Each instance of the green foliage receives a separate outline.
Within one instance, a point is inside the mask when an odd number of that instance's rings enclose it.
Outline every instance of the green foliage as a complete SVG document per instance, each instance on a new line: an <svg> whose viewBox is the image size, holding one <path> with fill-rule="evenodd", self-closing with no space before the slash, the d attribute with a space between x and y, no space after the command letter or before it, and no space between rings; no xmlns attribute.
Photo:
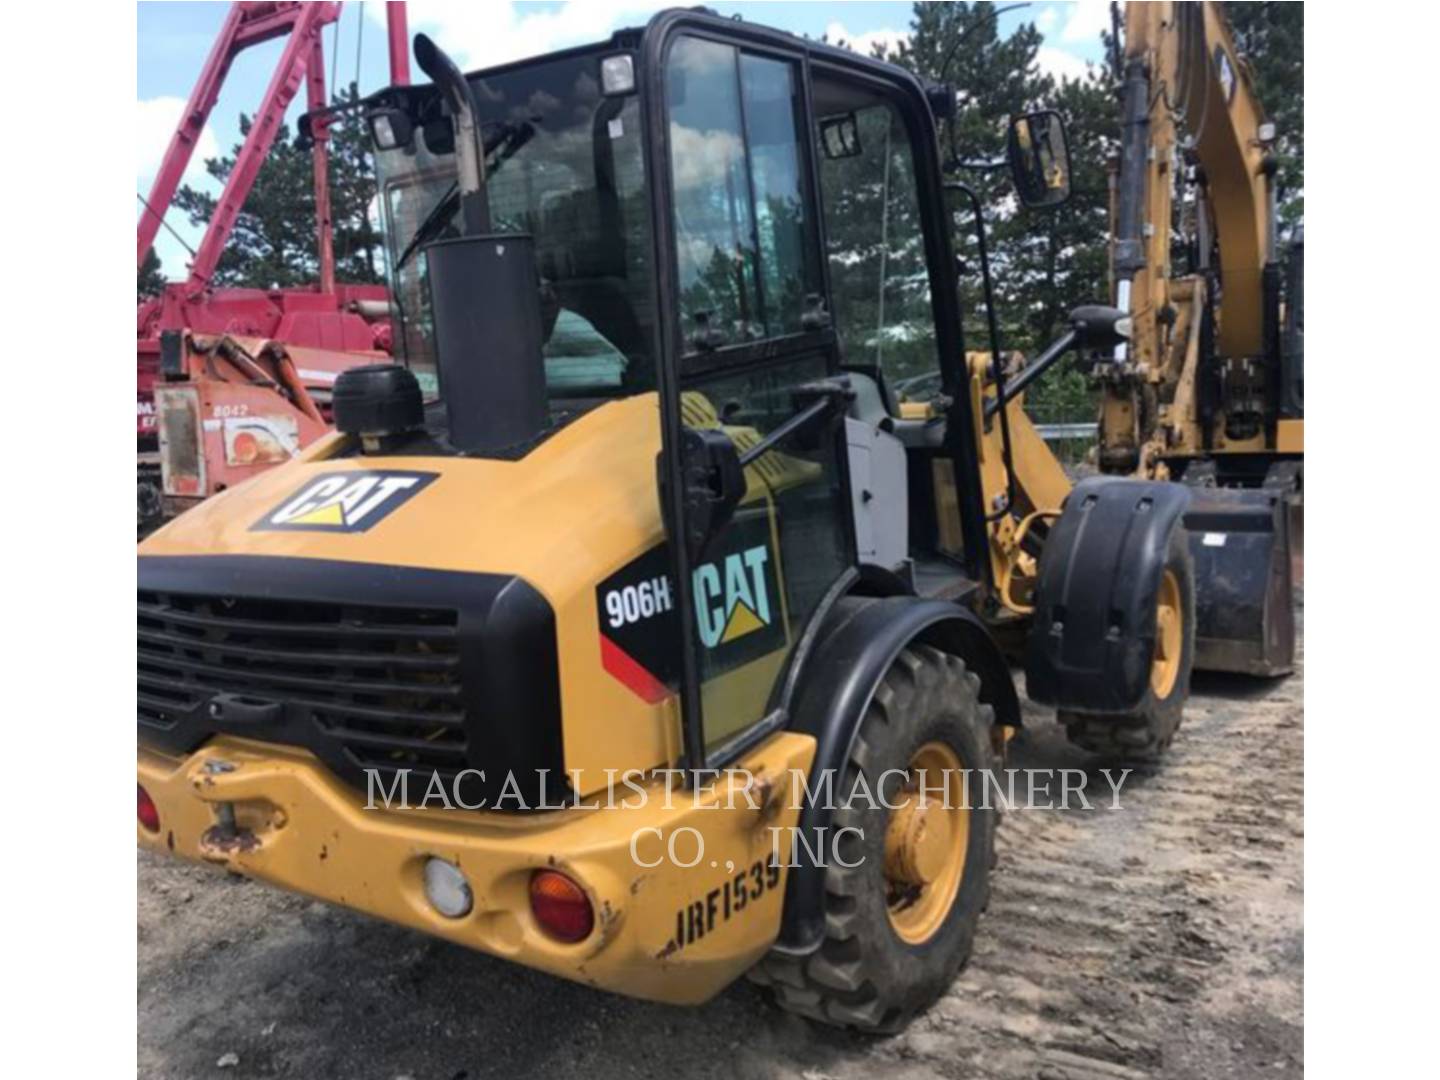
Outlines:
<svg viewBox="0 0 1440 1080"><path fill-rule="evenodd" d="M265 288L313 285L319 275L312 153L297 147L287 126L282 125L239 215L215 274L215 284ZM329 145L329 179L337 281L344 283L382 283L381 237L370 221L368 211L376 190L366 135L357 117L332 124ZM217 197L186 185L179 190L174 203L197 225L208 224L216 209ZM240 146L236 146L230 155L205 161L207 173L222 184L230 177ZM252 125L251 117L240 115L241 136L248 135ZM337 105L353 100L353 91L335 98Z"/></svg>
<svg viewBox="0 0 1440 1080"><path fill-rule="evenodd" d="M958 89L958 117L941 125L942 159L972 162L1002 158L1008 117L1040 106L1057 109L1066 121L1072 164L1072 199L1055 210L1023 210L1016 204L1007 171L959 170L952 174L975 190L985 211L1002 351L1034 354L1061 334L1065 313L1079 304L1108 301L1108 163L1119 151L1118 102L1110 65L1093 65L1084 79L1056 79L1040 70L1036 60L1043 37L1033 24L1022 24L1008 39L998 37L994 4L917 2L913 6L910 40L880 56L932 80L949 82ZM1227 3L1240 50L1254 70L1258 94L1279 128L1282 224L1287 230L1303 217L1303 5L1282 3ZM1091 419L1095 406L1084 375L1062 361L1027 392L1027 409L1041 421L1065 422ZM972 214L966 201L955 201L955 246L964 266L962 290L967 348L988 350Z"/></svg>
<svg viewBox="0 0 1440 1080"><path fill-rule="evenodd" d="M353 284L385 283L383 236L371 220L370 209L377 192L369 139L360 115L351 114L349 119L332 124L329 148L329 175L337 282ZM353 87L333 99L338 104L353 103L359 99Z"/></svg>
<svg viewBox="0 0 1440 1080"><path fill-rule="evenodd" d="M1303 164L1304 140L1303 74L1304 26L1303 3L1238 2L1225 4L1225 12L1232 25L1238 49L1251 68L1258 96L1269 118L1277 124L1278 180L1278 200L1282 231L1287 233L1304 220L1304 177Z"/></svg>
<svg viewBox="0 0 1440 1080"><path fill-rule="evenodd" d="M1108 237L1109 224L1107 162L1118 153L1120 136L1114 91L1108 68L1092 67L1086 79L1056 81L1044 75L1047 88L1042 100L1065 118L1072 159L1072 198L1058 209L1021 212L1007 222L999 241L1015 251L1016 282L1005 293L1017 325L1011 333L1018 346L1033 354L1061 335L1067 312L1079 304L1109 302ZM1028 410L1041 421L1066 422L1091 418L1095 408L1085 378L1066 361L1043 376L1027 394Z"/></svg>
<svg viewBox="0 0 1440 1080"><path fill-rule="evenodd" d="M861 153L856 156L822 160L821 169L827 239L832 254L831 279L834 312L850 363L880 367L893 384L934 373L936 369L936 348L921 222L908 137L887 106L872 106L859 112L856 124Z"/></svg>
<svg viewBox="0 0 1440 1080"><path fill-rule="evenodd" d="M137 273L137 298L141 300L158 295L163 289L166 283L164 276L161 270L161 263L152 246L147 252L146 256Z"/></svg>
<svg viewBox="0 0 1440 1080"><path fill-rule="evenodd" d="M975 191L984 209L1002 352L1035 353L1060 334L1065 313L1080 302L1103 302L1108 297L1108 204L1106 162L1119 146L1117 113L1109 71L1096 66L1085 79L1058 81L1040 70L1036 59L1043 37L1033 24L1024 24L1006 39L999 36L993 3L915 3L909 40L886 57L927 79L952 83L959 93L956 119L941 124L942 159L964 162L994 161L1004 157L1008 117L1044 106L1057 109L1066 121L1072 160L1072 199L1055 210L1024 210L1017 205L1007 171L960 168L952 174ZM954 197L955 246L964 266L962 290L967 348L989 351L973 213L967 199ZM1026 396L1031 412L1048 421L1090 419L1095 409L1083 375L1062 363L1039 381Z"/></svg>

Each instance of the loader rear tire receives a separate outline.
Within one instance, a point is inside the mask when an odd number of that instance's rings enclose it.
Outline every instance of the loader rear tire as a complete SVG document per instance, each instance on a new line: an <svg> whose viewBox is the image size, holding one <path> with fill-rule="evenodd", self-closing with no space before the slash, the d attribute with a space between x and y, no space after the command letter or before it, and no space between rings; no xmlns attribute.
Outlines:
<svg viewBox="0 0 1440 1080"><path fill-rule="evenodd" d="M1188 697L1195 647L1195 599L1194 571L1185 530L1176 527L1170 538L1157 606L1159 626L1150 679L1139 708L1127 715L1105 715L1060 711L1058 717L1072 743L1094 753L1118 760L1141 762L1156 760L1170 745L1182 721L1184 705Z"/></svg>
<svg viewBox="0 0 1440 1080"><path fill-rule="evenodd" d="M993 709L979 701L980 682L960 658L914 643L900 654L882 681L864 717L842 777L835 784L837 807L830 835L838 838L838 855L825 866L825 935L818 949L804 958L772 952L750 973L751 980L769 988L779 1006L822 1023L870 1033L896 1032L943 994L970 956L978 919L988 903L998 809L986 808L980 774L993 768ZM876 800L845 800L863 779ZM933 794L928 804L914 795L922 785ZM879 804L882 782L889 807ZM965 785L956 768L969 774Z"/></svg>

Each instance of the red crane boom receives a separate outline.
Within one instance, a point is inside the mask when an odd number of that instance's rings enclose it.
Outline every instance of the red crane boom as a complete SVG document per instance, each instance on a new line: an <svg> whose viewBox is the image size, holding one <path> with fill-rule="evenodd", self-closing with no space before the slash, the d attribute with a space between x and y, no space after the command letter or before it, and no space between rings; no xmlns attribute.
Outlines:
<svg viewBox="0 0 1440 1080"><path fill-rule="evenodd" d="M288 41L190 269L187 291L191 294L208 286L239 214L302 80L306 83L308 109L322 109L327 105L321 30L339 18L341 2L240 2L233 4L186 105L154 181L137 229L137 268L143 264L184 175L234 59L247 48L288 35ZM314 124L314 169L321 292L334 291L332 224L329 211L327 126L323 119ZM403 85L410 81L406 17L403 3L387 3L388 48L392 84Z"/></svg>
<svg viewBox="0 0 1440 1080"><path fill-rule="evenodd" d="M230 484L269 459L235 454L232 439L223 454L215 439L200 439L182 477L170 453L154 392L159 383L172 400L187 400L186 392L212 410L259 416L281 433L276 454L292 453L325 430L324 415L309 398L315 392L323 402L337 373L347 367L381 358L388 347L388 293L382 285L337 285L329 182L327 94L321 31L340 18L341 2L236 2L231 6L173 134L137 224L137 269L149 253L236 57L247 48L284 37L284 48L184 281L166 286L161 295L141 302L137 314L137 416L141 519L158 518L162 499L198 498ZM319 279L315 286L282 289L216 288L212 280L240 213L303 81L310 113ZM409 47L404 3L389 2L386 9L391 83L409 84ZM215 355L227 355L244 375L219 376ZM250 350L276 368L262 380L255 372ZM204 365L191 365L198 334L209 353ZM162 376L162 343L168 334L173 340ZM213 428L204 425L182 439L188 445ZM259 383L273 388L253 398ZM243 402L228 400L242 393L252 396Z"/></svg>

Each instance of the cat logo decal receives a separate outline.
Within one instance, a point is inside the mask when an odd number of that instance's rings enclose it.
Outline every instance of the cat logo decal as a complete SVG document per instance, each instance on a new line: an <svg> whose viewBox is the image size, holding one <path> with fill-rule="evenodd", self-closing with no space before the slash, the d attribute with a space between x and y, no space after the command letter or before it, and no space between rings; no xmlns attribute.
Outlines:
<svg viewBox="0 0 1440 1080"><path fill-rule="evenodd" d="M692 570L693 642L704 651L704 679L720 676L786 646L788 635L780 575L767 518L761 514L737 519L716 551ZM658 703L673 695L679 683L685 637L679 624L667 550L663 545L652 548L598 584L596 598L602 667L647 702Z"/></svg>
<svg viewBox="0 0 1440 1080"><path fill-rule="evenodd" d="M385 470L329 472L314 479L251 528L257 531L316 531L354 533L368 531L435 480L439 474L431 473Z"/></svg>
<svg viewBox="0 0 1440 1080"><path fill-rule="evenodd" d="M733 641L770 625L771 609L765 569L769 556L768 547L762 544L725 556L723 561L702 564L693 573L696 611L701 639L708 649Z"/></svg>

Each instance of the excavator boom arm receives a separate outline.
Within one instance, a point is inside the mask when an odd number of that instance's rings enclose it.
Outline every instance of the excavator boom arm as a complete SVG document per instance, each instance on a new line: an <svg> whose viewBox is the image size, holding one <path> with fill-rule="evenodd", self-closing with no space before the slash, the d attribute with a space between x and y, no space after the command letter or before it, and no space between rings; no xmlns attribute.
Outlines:
<svg viewBox="0 0 1440 1080"><path fill-rule="evenodd" d="M1219 355L1256 357L1267 352L1264 269L1276 261L1275 236L1273 126L1267 122L1247 66L1240 56L1220 3L1127 3L1126 7L1122 147L1115 233L1116 303L1134 312L1138 324L1149 324L1169 307L1171 229L1176 169L1194 165L1201 184L1199 246L1202 264L1208 259L1211 237L1218 238L1220 277L1225 287L1225 310L1217 341ZM1153 326L1137 326L1136 359L1159 368L1159 336Z"/></svg>

